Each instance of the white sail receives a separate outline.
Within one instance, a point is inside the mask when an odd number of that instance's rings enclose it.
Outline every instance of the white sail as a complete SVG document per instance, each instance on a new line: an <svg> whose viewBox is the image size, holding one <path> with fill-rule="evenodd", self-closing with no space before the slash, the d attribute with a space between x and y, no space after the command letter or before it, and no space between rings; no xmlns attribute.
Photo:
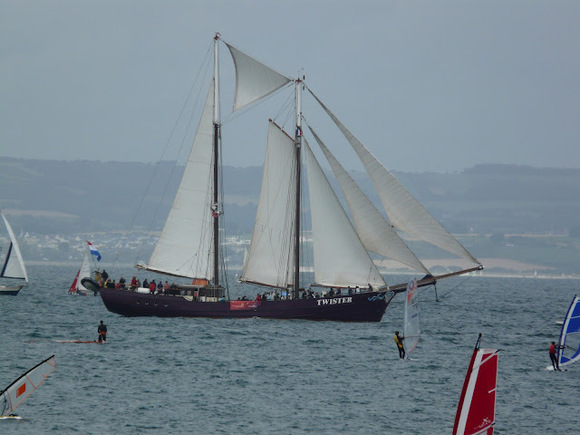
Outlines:
<svg viewBox="0 0 580 435"><path fill-rule="evenodd" d="M76 285L76 290L79 291L88 292L89 290L81 284L81 279L87 277L92 277L90 268L89 253L85 252L81 266L79 270L78 279Z"/></svg>
<svg viewBox="0 0 580 435"><path fill-rule="evenodd" d="M16 408L24 402L33 391L35 391L54 370L56 366L55 356L53 355L28 371L21 376L0 393L0 416L7 416L13 413Z"/></svg>
<svg viewBox="0 0 580 435"><path fill-rule="evenodd" d="M215 86L212 82L203 112L181 182L164 227L160 238L151 257L146 269L173 275L194 278L213 280L212 208L213 146L213 126L214 98Z"/></svg>
<svg viewBox="0 0 580 435"><path fill-rule="evenodd" d="M390 258L424 273L429 274L427 269L409 248L385 219L338 161L332 154L312 128L309 128L327 159L340 186L348 205L357 232L366 249L377 254Z"/></svg>
<svg viewBox="0 0 580 435"><path fill-rule="evenodd" d="M246 257L240 281L253 282L276 287L285 288L293 283L293 277L294 259L292 254L294 245L294 224L296 185L296 164L294 140L287 135L280 127L270 120L269 124L267 148L263 172L262 186L250 248Z"/></svg>
<svg viewBox="0 0 580 435"><path fill-rule="evenodd" d="M234 112L274 92L289 83L291 79L267 66L226 43L230 51L235 65L236 75L236 86L234 104Z"/></svg>
<svg viewBox="0 0 580 435"><path fill-rule="evenodd" d="M406 353L408 359L410 353L417 347L419 341L420 329L419 305L418 294L417 279L415 278L408 283L405 295L404 323L403 328L403 334L405 339Z"/></svg>
<svg viewBox="0 0 580 435"><path fill-rule="evenodd" d="M476 265L481 264L446 230L440 224L361 143L315 95L310 91L313 96L328 114L347 139L363 164L377 191L391 223L395 228L413 235L460 257Z"/></svg>
<svg viewBox="0 0 580 435"><path fill-rule="evenodd" d="M305 159L307 168L312 220L312 227L314 250L314 271L316 284L341 287L370 285L377 287L386 286L384 281L362 243L314 155L306 141L304 141Z"/></svg>
<svg viewBox="0 0 580 435"><path fill-rule="evenodd" d="M2 270L0 272L0 277L20 279L24 279L28 283L28 277L24 262L17 240L9 223L4 214L0 212L1 214L10 239L10 244L6 252L6 256Z"/></svg>

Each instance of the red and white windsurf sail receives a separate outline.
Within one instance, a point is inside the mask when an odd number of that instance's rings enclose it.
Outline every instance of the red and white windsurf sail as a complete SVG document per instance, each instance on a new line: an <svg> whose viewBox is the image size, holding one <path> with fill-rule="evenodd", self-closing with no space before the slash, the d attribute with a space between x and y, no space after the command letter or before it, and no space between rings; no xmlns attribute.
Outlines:
<svg viewBox="0 0 580 435"><path fill-rule="evenodd" d="M0 391L0 416L7 416L12 414L15 408L17 408L31 393L37 389L54 370L56 366L55 356L53 355L26 372L17 379L4 390Z"/></svg>
<svg viewBox="0 0 580 435"><path fill-rule="evenodd" d="M481 333L477 341L464 382L458 406L453 430L453 434L493 434L493 427L495 423L495 411L498 361L498 349L483 349L479 347L481 338Z"/></svg>

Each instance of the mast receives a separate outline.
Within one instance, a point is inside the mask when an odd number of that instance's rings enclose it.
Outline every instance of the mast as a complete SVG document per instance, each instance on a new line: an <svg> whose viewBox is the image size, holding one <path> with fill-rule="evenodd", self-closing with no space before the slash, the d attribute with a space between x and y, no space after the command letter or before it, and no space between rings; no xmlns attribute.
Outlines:
<svg viewBox="0 0 580 435"><path fill-rule="evenodd" d="M296 117L295 145L296 157L296 193L295 222L294 265L294 280L293 299L298 299L299 295L300 281L300 231L301 199L301 158L302 136L301 91L302 81L299 77L295 82Z"/></svg>
<svg viewBox="0 0 580 435"><path fill-rule="evenodd" d="M214 82L215 86L214 97L213 136L213 200L212 204L213 232L214 257L213 261L214 275L214 285L218 288L220 279L219 274L219 218L220 214L219 205L219 194L218 190L219 176L219 143L220 137L219 102L219 47L219 32L214 35Z"/></svg>

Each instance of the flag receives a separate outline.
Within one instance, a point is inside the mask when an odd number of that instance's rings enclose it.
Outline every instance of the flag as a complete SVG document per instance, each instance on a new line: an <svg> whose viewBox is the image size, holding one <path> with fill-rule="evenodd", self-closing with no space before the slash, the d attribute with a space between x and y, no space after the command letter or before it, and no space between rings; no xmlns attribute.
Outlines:
<svg viewBox="0 0 580 435"><path fill-rule="evenodd" d="M92 255L96 256L97 257L97 261L100 261L102 257L101 256L101 255L95 247L88 241L87 242Z"/></svg>

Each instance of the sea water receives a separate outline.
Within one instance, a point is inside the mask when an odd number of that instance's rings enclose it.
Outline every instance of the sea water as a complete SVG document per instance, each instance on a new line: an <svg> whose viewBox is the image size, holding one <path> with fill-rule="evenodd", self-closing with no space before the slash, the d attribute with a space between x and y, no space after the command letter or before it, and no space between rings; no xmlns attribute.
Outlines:
<svg viewBox="0 0 580 435"><path fill-rule="evenodd" d="M479 333L483 333L482 347L500 348L496 420L496 434L576 434L580 409L580 363L563 372L547 371L549 342L558 340L560 325L572 298L578 291L580 281L475 277L452 279L438 284L439 302L432 288L419 291L422 335L411 361L400 361L392 335L403 326L403 297L396 296L380 323L350 323L255 319L153 318L127 318L108 312L99 297L68 296L67 292L76 272L75 267L30 267L31 284L16 297L0 297L0 388L6 388L16 377L54 353L58 366L45 383L16 410L23 420L0 421L0 434L78 433L83 434L379 434L451 434L457 404L470 358ZM95 340L100 319L109 327L107 345L60 343L56 340ZM252 293L252 288L234 284L232 294Z"/></svg>

